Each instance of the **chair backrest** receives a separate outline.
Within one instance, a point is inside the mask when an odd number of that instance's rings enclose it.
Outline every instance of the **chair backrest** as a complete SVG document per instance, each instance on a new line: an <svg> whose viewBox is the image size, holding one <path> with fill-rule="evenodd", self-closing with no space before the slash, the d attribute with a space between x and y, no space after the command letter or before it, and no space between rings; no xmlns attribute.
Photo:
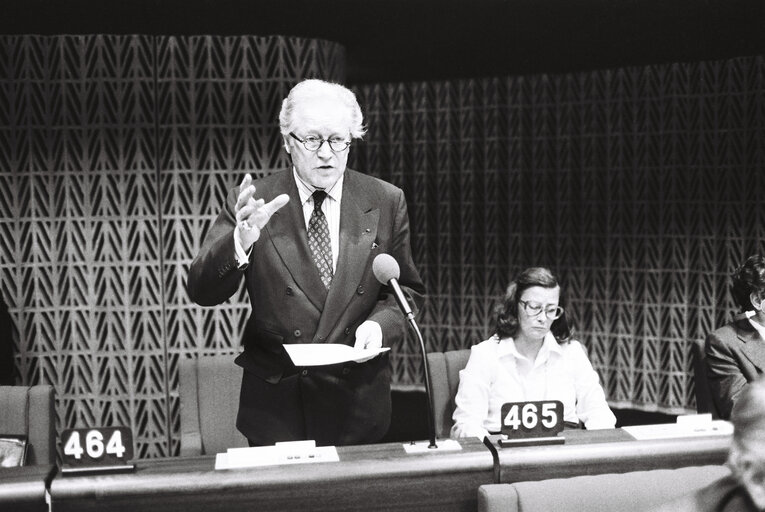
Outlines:
<svg viewBox="0 0 765 512"><path fill-rule="evenodd" d="M452 418L455 407L455 398L459 383L459 373L466 365L470 355L470 348L452 351L440 352L431 352L427 354L428 362L429 377L433 393L432 404L435 419L436 437L441 438L448 438L453 423Z"/></svg>
<svg viewBox="0 0 765 512"><path fill-rule="evenodd" d="M692 342L692 357L694 376L694 382L697 412L700 413L711 413L713 418L718 419L720 415L711 393L707 375L705 341L702 339L694 339Z"/></svg>
<svg viewBox="0 0 765 512"><path fill-rule="evenodd" d="M478 512L542 512L562 510L570 511L607 512L615 511L626 512L649 510L706 486L730 473L728 467L721 466L699 466L631 472L620 474L613 473L507 484L490 484L480 486L478 490Z"/></svg>
<svg viewBox="0 0 765 512"><path fill-rule="evenodd" d="M181 426L181 455L198 455L225 452L228 448L248 446L247 439L236 429L236 423L242 374L242 369L234 363L235 355L214 355L212 356L201 356L197 359L182 359L180 363L179 383Z"/></svg>
<svg viewBox="0 0 765 512"><path fill-rule="evenodd" d="M27 446L26 465L45 464L55 464L56 460L55 396L54 388L50 385L35 385L31 386L0 386L0 434L27 436Z"/></svg>

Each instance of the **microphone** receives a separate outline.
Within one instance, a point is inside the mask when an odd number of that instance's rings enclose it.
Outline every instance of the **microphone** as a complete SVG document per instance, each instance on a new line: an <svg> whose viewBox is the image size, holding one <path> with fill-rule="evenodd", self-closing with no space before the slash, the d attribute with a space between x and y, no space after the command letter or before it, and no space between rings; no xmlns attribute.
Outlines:
<svg viewBox="0 0 765 512"><path fill-rule="evenodd" d="M408 320L413 320L414 316L413 312L398 283L398 279L400 275L400 269L398 264L393 257L385 253L381 253L373 259L372 270L377 280L382 284L390 286L393 292L395 298L400 308Z"/></svg>
<svg viewBox="0 0 765 512"><path fill-rule="evenodd" d="M428 413L429 443L428 448L437 448L435 432L435 419L432 404L432 393L426 351L423 339L419 329L414 319L414 314L399 285L400 267L393 257L382 252L373 260L372 269L376 278L381 284L389 286L400 308L416 335L419 341L426 393Z"/></svg>

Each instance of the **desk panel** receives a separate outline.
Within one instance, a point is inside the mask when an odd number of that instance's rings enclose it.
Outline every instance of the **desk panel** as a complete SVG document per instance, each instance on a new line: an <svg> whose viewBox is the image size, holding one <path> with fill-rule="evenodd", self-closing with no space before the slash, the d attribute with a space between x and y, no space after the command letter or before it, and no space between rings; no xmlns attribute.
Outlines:
<svg viewBox="0 0 765 512"><path fill-rule="evenodd" d="M731 440L730 436L695 437L639 441L622 429L586 431L564 431L566 441L564 445L500 448L496 448L499 462L499 482L508 483L597 474L659 469L671 469L688 466L721 464L725 462Z"/></svg>
<svg viewBox="0 0 765 512"><path fill-rule="evenodd" d="M215 471L213 457L184 458L138 461L136 472L123 474L57 477L50 487L55 512L101 510L118 511L151 510L192 512L197 511L270 511L306 510L325 511L360 510L475 511L477 507L477 489L480 485L494 482L494 460L491 452L479 440L463 440L463 450L407 455L400 443L337 448L340 462L315 463Z"/></svg>
<svg viewBox="0 0 765 512"><path fill-rule="evenodd" d="M48 510L45 494L46 486L54 474L55 466L51 465L39 465L14 468L0 468L0 510L4 511L33 512L43 512Z"/></svg>

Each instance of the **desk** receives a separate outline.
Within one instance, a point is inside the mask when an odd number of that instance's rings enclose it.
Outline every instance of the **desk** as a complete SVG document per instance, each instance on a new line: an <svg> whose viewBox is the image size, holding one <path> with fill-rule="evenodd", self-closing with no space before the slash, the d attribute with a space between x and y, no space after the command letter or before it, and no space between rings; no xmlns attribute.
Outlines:
<svg viewBox="0 0 765 512"><path fill-rule="evenodd" d="M0 468L0 510L32 512L33 511L43 512L48 510L45 493L47 485L55 472L55 465L37 465L13 468Z"/></svg>
<svg viewBox="0 0 765 512"><path fill-rule="evenodd" d="M54 512L101 510L117 511L152 510L191 512L221 510L229 511L344 510L402 510L475 511L477 507L477 489L480 485L494 482L494 459L490 450L476 439L461 440L462 450L407 455L400 443L395 443L337 448L340 462L331 462L215 471L213 456L137 461L135 473L77 476L60 476L52 482L50 491Z"/></svg>
<svg viewBox="0 0 765 512"><path fill-rule="evenodd" d="M721 464L725 462L731 440L731 436L694 437L639 441L622 429L588 431L580 430L566 430L563 434L566 439L565 444L559 445L505 448L497 448L497 457L499 461L499 483L508 483L587 475L658 469L671 469L688 466Z"/></svg>

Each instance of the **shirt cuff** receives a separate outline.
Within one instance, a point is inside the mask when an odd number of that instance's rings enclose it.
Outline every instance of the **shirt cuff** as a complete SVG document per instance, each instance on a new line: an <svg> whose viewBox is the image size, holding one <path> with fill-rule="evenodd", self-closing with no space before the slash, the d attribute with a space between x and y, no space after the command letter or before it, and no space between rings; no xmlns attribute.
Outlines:
<svg viewBox="0 0 765 512"><path fill-rule="evenodd" d="M249 251L245 252L241 245L240 241L239 232L239 225L237 224L234 230L234 240L235 256L238 264L238 268L242 270L248 267L249 262L249 258L252 251L252 246Z"/></svg>

